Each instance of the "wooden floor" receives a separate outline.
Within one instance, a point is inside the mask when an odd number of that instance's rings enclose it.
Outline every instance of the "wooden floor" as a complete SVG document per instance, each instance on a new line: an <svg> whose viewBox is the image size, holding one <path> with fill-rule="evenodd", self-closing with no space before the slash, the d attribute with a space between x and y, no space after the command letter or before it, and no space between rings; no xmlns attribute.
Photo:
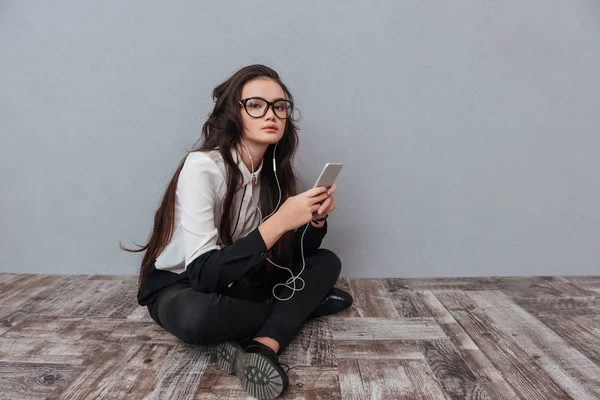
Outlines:
<svg viewBox="0 0 600 400"><path fill-rule="evenodd" d="M529 278L425 279L341 279L337 285L348 290L355 296L355 306L341 314L307 322L280 360L290 365L290 386L283 399L306 399L600 399L600 277L533 277ZM135 278L112 276L65 276L0 274L0 399L230 399L247 398L235 377L221 372L215 365L214 347L185 345L153 323L144 309L135 303Z"/></svg>

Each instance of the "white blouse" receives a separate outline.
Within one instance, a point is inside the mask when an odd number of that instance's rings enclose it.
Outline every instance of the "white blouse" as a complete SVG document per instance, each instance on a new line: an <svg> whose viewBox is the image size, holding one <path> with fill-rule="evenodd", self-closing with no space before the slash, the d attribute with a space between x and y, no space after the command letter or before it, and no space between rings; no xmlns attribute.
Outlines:
<svg viewBox="0 0 600 400"><path fill-rule="evenodd" d="M176 189L175 222L173 234L170 242L156 259L155 268L180 274L197 257L209 251L225 247L219 238L218 229L220 225L222 213L222 203L227 189L226 166L218 149L207 152L191 152L187 156L179 176ZM257 208L259 202L260 188L258 179L263 163L255 171L255 180L235 149L232 149L232 155L242 174L243 186L235 193L233 205L236 212L237 226L232 236L233 242L257 228L260 223L260 214ZM234 220L232 229L236 224ZM237 216L239 211L239 221Z"/></svg>

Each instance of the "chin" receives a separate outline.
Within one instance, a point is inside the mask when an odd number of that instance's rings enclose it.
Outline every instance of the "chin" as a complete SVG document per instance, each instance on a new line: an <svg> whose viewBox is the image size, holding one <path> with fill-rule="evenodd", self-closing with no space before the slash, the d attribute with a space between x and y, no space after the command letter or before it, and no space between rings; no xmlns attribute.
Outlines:
<svg viewBox="0 0 600 400"><path fill-rule="evenodd" d="M257 142L265 144L273 144L278 142L282 137L282 135L278 133L277 134L273 134L261 133L258 138Z"/></svg>

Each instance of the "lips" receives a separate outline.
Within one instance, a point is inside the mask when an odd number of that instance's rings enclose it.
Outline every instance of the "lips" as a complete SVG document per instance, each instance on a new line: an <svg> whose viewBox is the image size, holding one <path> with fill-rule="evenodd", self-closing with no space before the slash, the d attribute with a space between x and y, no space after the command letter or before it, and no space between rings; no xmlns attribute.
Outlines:
<svg viewBox="0 0 600 400"><path fill-rule="evenodd" d="M272 131L277 131L278 129L276 125L272 124L268 125L267 125L262 128L263 130Z"/></svg>

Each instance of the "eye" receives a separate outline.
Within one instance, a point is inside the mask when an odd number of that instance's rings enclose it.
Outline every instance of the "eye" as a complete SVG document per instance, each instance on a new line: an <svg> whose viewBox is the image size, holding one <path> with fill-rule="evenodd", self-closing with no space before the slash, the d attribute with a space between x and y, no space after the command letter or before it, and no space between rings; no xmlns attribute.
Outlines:
<svg viewBox="0 0 600 400"><path fill-rule="evenodd" d="M260 109L264 107L264 102L263 102L259 100L251 100L247 102L246 106L247 108L255 110Z"/></svg>

